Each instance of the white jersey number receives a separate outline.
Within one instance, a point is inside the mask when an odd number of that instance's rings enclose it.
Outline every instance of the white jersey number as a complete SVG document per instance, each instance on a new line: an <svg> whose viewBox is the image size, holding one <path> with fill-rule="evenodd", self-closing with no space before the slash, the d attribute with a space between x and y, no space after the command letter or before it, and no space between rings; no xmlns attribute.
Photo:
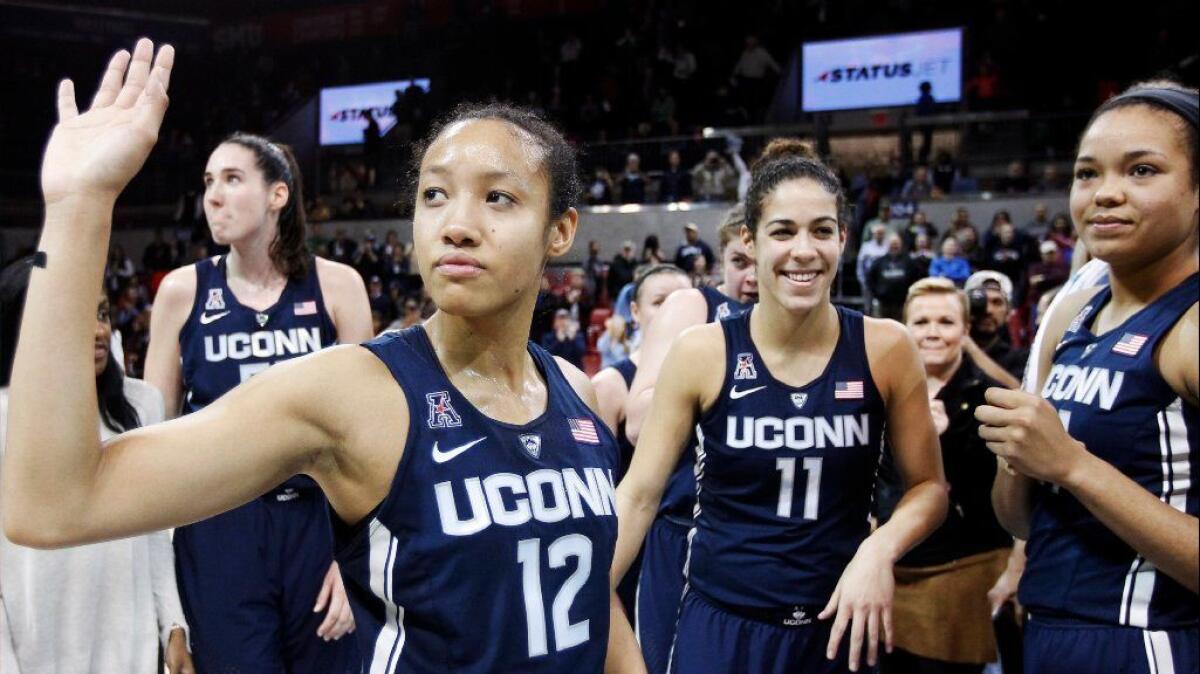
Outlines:
<svg viewBox="0 0 1200 674"><path fill-rule="evenodd" d="M571 556L577 560L576 568L560 588L551 605L555 651L560 652L588 641L590 636L590 621L586 619L577 623L570 623L569 610L576 596L589 578L592 564L592 545L590 539L581 534L570 534L557 539L547 547L548 566L553 569L563 568ZM518 562L522 569L522 581L527 622L528 649L530 658L548 654L548 638L541 581L541 539L525 539L518 542Z"/></svg>
<svg viewBox="0 0 1200 674"><path fill-rule="evenodd" d="M816 520L818 513L822 464L822 458L804 458L803 463L803 469L808 473L804 497L803 520ZM782 518L791 518L794 498L794 489L796 466L796 458L777 458L777 468L781 473L781 483L777 511L777 515Z"/></svg>

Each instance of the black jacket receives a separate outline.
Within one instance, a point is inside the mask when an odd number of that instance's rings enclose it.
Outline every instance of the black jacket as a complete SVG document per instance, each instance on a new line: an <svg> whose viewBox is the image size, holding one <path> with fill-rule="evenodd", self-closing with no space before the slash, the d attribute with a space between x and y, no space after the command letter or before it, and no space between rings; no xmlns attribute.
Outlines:
<svg viewBox="0 0 1200 674"><path fill-rule="evenodd" d="M1011 546L1012 539L998 522L991 504L991 491L997 467L995 458L978 434L979 423L974 417L974 409L984 403L984 390L1000 385L978 369L964 352L962 364L936 397L944 403L949 421L948 429L939 436L945 475L950 486L948 514L942 525L898 562L900 566L914 567L933 566L980 553ZM886 441L877 481L875 512L881 524L889 519L904 492L904 486L893 460L890 445Z"/></svg>

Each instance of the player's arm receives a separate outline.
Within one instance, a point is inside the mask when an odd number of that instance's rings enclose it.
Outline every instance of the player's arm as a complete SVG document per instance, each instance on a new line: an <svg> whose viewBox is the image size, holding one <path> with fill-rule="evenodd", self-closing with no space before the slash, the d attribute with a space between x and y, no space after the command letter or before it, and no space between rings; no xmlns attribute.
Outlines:
<svg viewBox="0 0 1200 674"><path fill-rule="evenodd" d="M343 344L355 344L367 341L374 337L370 306L365 286L359 273L348 265L316 257L318 279L324 299L336 329L338 341Z"/></svg>
<svg viewBox="0 0 1200 674"><path fill-rule="evenodd" d="M640 349L639 366L625 403L626 435L636 445L654 395L655 386L673 340L689 327L705 324L707 316L707 305L700 290L680 290L669 295L660 308L660 312L643 339Z"/></svg>
<svg viewBox="0 0 1200 674"><path fill-rule="evenodd" d="M197 281L195 266L188 266L174 270L165 276L159 286L151 313L150 338L145 364L145 381L157 388L164 400L167 418L172 418L180 412L182 379L181 368L180 335L193 307Z"/></svg>
<svg viewBox="0 0 1200 674"><path fill-rule="evenodd" d="M619 372L613 368L605 368L600 371L590 380L597 399L597 413L604 422L615 435L620 421L627 392L626 386L623 378Z"/></svg>
<svg viewBox="0 0 1200 674"><path fill-rule="evenodd" d="M865 641L867 665L874 666L878 657L878 644L882 641L890 653L893 644L892 605L894 590L893 566L905 553L935 530L943 521L948 506L947 487L943 473L938 436L933 424L924 369L914 341L903 327L892 321L866 319L866 346L871 372L886 406L888 438L898 471L905 484L905 492L888 522L877 529L862 543L841 577L828 603L819 616L823 619L834 618L826 654L829 659L835 659L842 636L849 630L849 667L856 672Z"/></svg>
<svg viewBox="0 0 1200 674"><path fill-rule="evenodd" d="M701 410L710 406L719 392L724 374L724 367L696 367L696 363L723 363L724 339L719 325L711 324L689 329L674 342L662 367L661 376L655 388L648 422L634 452L630 467L617 490L617 500L619 535L611 573L612 587L616 588L636 556L648 529L656 514L667 482L683 451L693 425Z"/></svg>
<svg viewBox="0 0 1200 674"><path fill-rule="evenodd" d="M1027 540L1032 513L1032 490L1035 482L1027 476L1014 471L1003 457L998 455L998 468L992 491L993 508L1001 525L1016 538ZM1039 351L1030 358L1036 358L1036 377L1032 382L1035 392L1041 390L1052 364L1054 352L1069 324L1087 302L1100 289L1092 287L1065 297L1044 317ZM980 435L984 434L984 426L980 427Z"/></svg>
<svg viewBox="0 0 1200 674"><path fill-rule="evenodd" d="M615 584L610 590L610 625L605 666L605 674L644 674L646 670L642 656L628 618L615 591ZM555 357L557 363L574 390L591 410L603 419L600 402L591 382L584 373L564 359Z"/></svg>
<svg viewBox="0 0 1200 674"><path fill-rule="evenodd" d="M1180 510L1146 490L1103 459L1089 452L1082 443L1069 436L1053 406L1041 398L1028 393L989 389L986 395L989 405L978 409L975 415L988 426L980 431L991 449L1011 463L1017 471L1066 489L1104 525L1158 568L1194 593L1200 593L1200 519ZM1194 305L1183 319L1166 334L1156 357L1158 366L1168 384L1183 398L1191 398L1183 404L1195 405L1197 385L1197 310Z"/></svg>

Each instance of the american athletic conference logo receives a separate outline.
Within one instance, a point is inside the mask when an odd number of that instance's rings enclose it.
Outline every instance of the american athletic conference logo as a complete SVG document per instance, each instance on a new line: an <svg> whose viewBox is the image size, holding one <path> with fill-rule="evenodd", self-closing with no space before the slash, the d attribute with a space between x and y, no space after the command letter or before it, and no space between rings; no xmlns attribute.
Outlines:
<svg viewBox="0 0 1200 674"><path fill-rule="evenodd" d="M734 375L734 380L756 379L757 375L754 363L754 358L752 353L738 353L736 368Z"/></svg>
<svg viewBox="0 0 1200 674"><path fill-rule="evenodd" d="M427 422L430 429L458 427L462 426L462 421L460 416L454 409L450 402L450 397L448 391L439 391L426 394L428 409L428 418Z"/></svg>

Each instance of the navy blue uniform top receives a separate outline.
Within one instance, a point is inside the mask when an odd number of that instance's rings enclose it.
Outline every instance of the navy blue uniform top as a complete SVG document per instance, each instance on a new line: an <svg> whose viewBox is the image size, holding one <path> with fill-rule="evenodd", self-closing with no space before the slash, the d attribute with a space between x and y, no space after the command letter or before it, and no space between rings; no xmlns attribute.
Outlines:
<svg viewBox="0 0 1200 674"><path fill-rule="evenodd" d="M635 448L625 433L626 422L623 417L619 422L615 432L620 458L616 479L618 484L628 470L632 459L632 455ZM630 389L637 370L637 365L628 357L614 363L610 367L615 370L621 375L628 391Z"/></svg>
<svg viewBox="0 0 1200 674"><path fill-rule="evenodd" d="M838 306L840 330L837 344L823 373L805 386L795 388L772 377L750 337L750 312L720 322L726 341L725 376L717 402L700 417L701 441L697 449L698 508L689 551L688 585L722 604L762 609L776 609L794 605L823 606L828 600L840 576L869 531L868 516L886 416L883 401L873 381L866 356L863 315Z"/></svg>
<svg viewBox="0 0 1200 674"><path fill-rule="evenodd" d="M1163 379L1153 360L1158 341L1200 298L1197 274L1193 276L1104 335L1094 335L1089 328L1096 314L1112 298L1109 286L1099 292L1071 323L1057 347L1041 395L1055 406L1071 436L1082 442L1086 448L1170 506L1194 516L1200 514L1200 492L1192 482L1200 472L1200 411L1177 395ZM1139 555L1065 490L1042 484L1035 489L1026 569L1021 581L1019 599L1035 613L1157 630L1198 625L1200 599Z"/></svg>
<svg viewBox="0 0 1200 674"><path fill-rule="evenodd" d="M303 280L289 279L275 304L260 312L240 304L227 285L225 255L196 262L196 292L191 311L179 334L183 399L182 413L187 414L203 408L250 377L277 362L314 352L336 343L336 329L327 311L320 288L315 259ZM280 486L287 488L316 488L316 483L306 476L294 476Z"/></svg>
<svg viewBox="0 0 1200 674"><path fill-rule="evenodd" d="M259 312L240 304L227 285L225 255L196 262L196 293L191 312L179 335L182 364L183 412L190 413L203 408L242 382L274 363L317 351L336 343L336 329L326 309L317 276L315 260L304 280L289 279L277 302L265 311Z"/></svg>
<svg viewBox="0 0 1200 674"><path fill-rule="evenodd" d="M696 503L695 461L693 456L685 451L669 478L662 497L658 514L685 526L691 526ZM706 303L706 322L710 323L741 314L752 306L733 299L708 286L703 286L699 289ZM687 448L694 448L697 441L694 435L686 443Z"/></svg>
<svg viewBox="0 0 1200 674"><path fill-rule="evenodd" d="M455 388L441 366L422 326L417 326L367 342L365 346L386 364L406 396L410 419L408 436L396 440L405 447L388 493L376 509L353 528L336 525L338 562L352 603L366 673L602 672L607 648L609 605L608 575L617 534L614 482L617 457L615 440L601 420L580 399L549 354L531 342L528 349L547 384L546 412L525 425L506 424L484 416Z"/></svg>

